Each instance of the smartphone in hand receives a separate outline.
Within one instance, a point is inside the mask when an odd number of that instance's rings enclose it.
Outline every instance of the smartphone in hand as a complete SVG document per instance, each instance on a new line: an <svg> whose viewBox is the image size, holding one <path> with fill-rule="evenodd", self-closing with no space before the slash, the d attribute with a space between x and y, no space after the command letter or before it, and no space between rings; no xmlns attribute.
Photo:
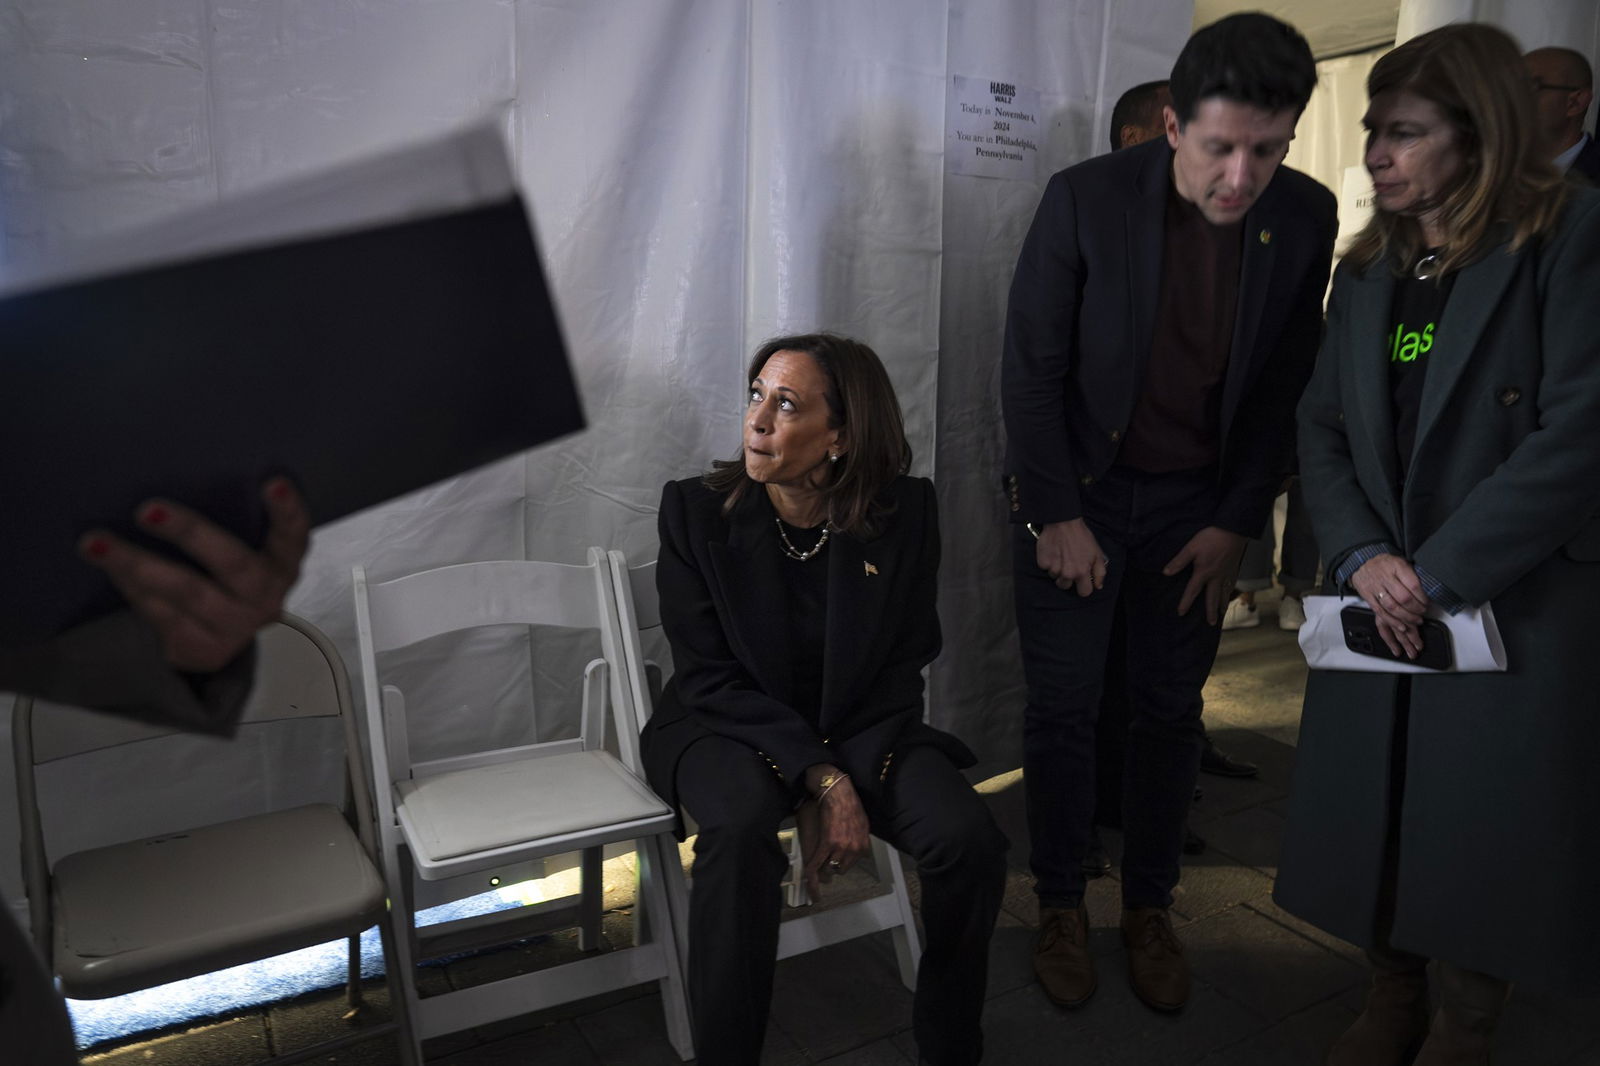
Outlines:
<svg viewBox="0 0 1600 1066"><path fill-rule="evenodd" d="M1421 651L1415 660L1392 652L1378 631L1375 613L1372 609L1364 606L1350 605L1341 609L1340 616L1346 647L1356 653L1399 662L1409 663L1435 670L1449 670L1454 662L1453 648L1448 628L1436 619L1425 618L1418 628L1422 643Z"/></svg>

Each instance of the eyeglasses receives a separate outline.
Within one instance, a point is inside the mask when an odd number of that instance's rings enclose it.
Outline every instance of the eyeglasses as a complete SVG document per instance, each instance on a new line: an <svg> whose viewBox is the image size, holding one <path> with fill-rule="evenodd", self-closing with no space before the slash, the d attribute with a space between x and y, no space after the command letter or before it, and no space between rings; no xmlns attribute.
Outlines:
<svg viewBox="0 0 1600 1066"><path fill-rule="evenodd" d="M1550 90L1565 92L1571 92L1582 91L1589 88L1585 86L1565 85L1545 83L1537 78L1531 78L1529 82L1531 89L1536 92Z"/></svg>

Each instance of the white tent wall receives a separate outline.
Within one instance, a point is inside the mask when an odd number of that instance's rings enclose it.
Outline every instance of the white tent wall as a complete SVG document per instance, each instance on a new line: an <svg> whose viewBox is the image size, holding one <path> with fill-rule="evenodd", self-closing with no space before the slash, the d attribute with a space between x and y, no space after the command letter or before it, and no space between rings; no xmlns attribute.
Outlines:
<svg viewBox="0 0 1600 1066"><path fill-rule="evenodd" d="M508 3L399 0L374 4L222 3L203 0L140 0L130 3L77 0L17 0L0 15L0 272L31 266L76 243L135 226L285 177L447 130L497 112L514 135L516 8ZM292 607L326 627L355 662L348 575L352 561L368 562L380 575L437 563L521 555L525 459L518 457L321 531ZM285 767L309 780L331 780L338 771L325 744L283 753L280 743L210 744L197 738L188 757L161 768L110 758L94 789L58 781L53 806L64 814L54 840L69 851L124 832L164 832L200 794L214 818L246 813L267 804ZM528 732L509 695L526 693L528 656L502 638L497 669L469 675L470 698L444 685L424 686L421 696L450 691L457 705L511 719L510 732ZM9 758L0 779L0 892L18 896ZM160 779L169 780L142 808L108 811L96 797L122 780ZM434 707L442 724L456 707Z"/></svg>
<svg viewBox="0 0 1600 1066"><path fill-rule="evenodd" d="M1548 46L1569 47L1582 53L1594 64L1600 64L1600 4L1593 0L1400 0L1396 39L1400 42L1448 23L1474 21L1494 23L1507 31L1527 50ZM1600 103L1592 101L1586 128L1593 130Z"/></svg>
<svg viewBox="0 0 1600 1066"><path fill-rule="evenodd" d="M750 49L749 237L746 246L746 340L726 387L737 388L751 349L769 335L825 328L855 336L872 346L884 360L902 403L918 475L932 475L937 389L946 24L943 7L913 0L861 3L857 0L813 0L803 3L755 4ZM728 420L713 453L725 457L738 446L737 420Z"/></svg>
<svg viewBox="0 0 1600 1066"><path fill-rule="evenodd" d="M999 399L999 359L1007 294L1016 257L1046 182L1054 171L1109 150L1107 129L1111 107L1124 89L1167 75L1190 30L1191 4L1146 0L1111 3L1012 4L999 0L955 0L950 5L948 73L1038 89L1043 133L1034 181L1019 181L954 174L945 177L939 334L939 410L937 464L944 544L940 592L946 651L931 670L931 706L934 723L955 730L974 747L986 769L997 771L1020 766L1022 714L1025 699L1012 602L1010 514L1001 483L1004 446Z"/></svg>
<svg viewBox="0 0 1600 1066"><path fill-rule="evenodd" d="M74 243L493 114L502 122L535 220L591 424L587 432L322 529L290 606L326 629L354 660L348 567L361 561L378 577L445 562L523 556L578 561L593 542L651 557L659 486L737 448L745 363L756 342L774 333L828 327L860 336L880 350L900 391L921 474L939 473L946 545L942 588L947 650L933 672L933 717L971 740L990 767L1016 766L1022 696L1012 628L995 383L1005 294L1015 253L1049 171L1100 151L1106 111L1124 85L1164 74L1189 30L1190 4L1165 0L977 0L783 3L778 0L327 0L12 0L0 13L0 273L32 266ZM526 694L566 683L530 657L520 634L481 637L475 668L435 675L444 648L424 648L404 665L426 748L444 751L463 727L507 738L561 732L570 722L530 719ZM945 176L946 97L950 74L1004 78L1039 89L1048 127L1033 182ZM266 789L260 748L210 744L170 775L203 778L218 813L259 804ZM0 895L18 897L9 759L0 768ZM71 848L105 834L82 783L63 788ZM176 798L126 816L154 832L183 805Z"/></svg>
<svg viewBox="0 0 1600 1066"><path fill-rule="evenodd" d="M1365 151L1365 132L1361 124L1367 106L1366 79L1377 59L1390 49L1383 48L1321 61L1317 63L1318 84L1296 127L1296 134L1285 161L1289 165L1311 176L1338 194L1346 167L1360 165Z"/></svg>

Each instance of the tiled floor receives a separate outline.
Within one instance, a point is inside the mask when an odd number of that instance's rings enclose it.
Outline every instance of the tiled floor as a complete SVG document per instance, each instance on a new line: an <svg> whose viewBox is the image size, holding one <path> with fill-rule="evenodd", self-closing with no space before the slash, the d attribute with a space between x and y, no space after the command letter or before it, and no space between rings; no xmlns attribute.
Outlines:
<svg viewBox="0 0 1600 1066"><path fill-rule="evenodd" d="M1360 1007L1364 977L1360 953L1278 910L1270 900L1304 677L1293 635L1276 629L1264 608L1266 626L1227 634L1207 696L1207 723L1220 747L1263 767L1258 780L1201 779L1206 795L1195 807L1193 825L1211 844L1206 854L1188 860L1173 911L1196 975L1193 1001L1177 1016L1156 1015L1137 1002L1127 988L1116 925L1119 902L1115 875L1093 882L1089 899L1102 986L1090 1004L1072 1013L1052 1007L1032 981L1030 957L1035 911L1028 873L1020 777L998 779L986 795L1014 843L1007 897L992 944L986 1028L990 1063L1090 1066L1290 1066L1320 1063L1327 1046ZM764 1065L897 1066L916 1061L908 1030L910 996L899 983L889 937L883 933L780 963ZM429 1065L669 1066L677 1061L666 1041L658 995L643 987L429 1042ZM265 1056L347 1028L340 996L331 993L181 1032L95 1050L87 1061L113 1066L248 1066ZM1502 1066L1600 1066L1600 1001L1517 994L1503 1023L1496 1062ZM429 972L428 981L457 984L491 972L525 968L576 946L559 938ZM390 1043L376 1041L318 1061L354 1066L386 1066L397 1061ZM381 982L372 989L375 1015L387 1004ZM613 935L625 935L625 915L608 915Z"/></svg>

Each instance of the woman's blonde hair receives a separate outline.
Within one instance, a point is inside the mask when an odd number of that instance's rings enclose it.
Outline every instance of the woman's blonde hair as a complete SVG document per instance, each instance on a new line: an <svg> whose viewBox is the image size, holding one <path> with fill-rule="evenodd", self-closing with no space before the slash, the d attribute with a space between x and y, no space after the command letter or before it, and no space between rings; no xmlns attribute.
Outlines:
<svg viewBox="0 0 1600 1066"><path fill-rule="evenodd" d="M1507 33L1486 24L1451 24L1411 39L1379 59L1366 80L1369 99L1388 91L1409 93L1435 104L1455 130L1465 165L1456 186L1445 195L1439 214L1447 237L1439 255L1440 274L1465 266L1486 251L1494 227L1501 222L1510 225L1512 250L1552 229L1566 200L1567 184L1537 143L1537 127L1528 76L1518 45ZM1377 210L1345 251L1346 258L1366 269L1387 258L1397 271L1415 263L1427 246L1418 219Z"/></svg>

